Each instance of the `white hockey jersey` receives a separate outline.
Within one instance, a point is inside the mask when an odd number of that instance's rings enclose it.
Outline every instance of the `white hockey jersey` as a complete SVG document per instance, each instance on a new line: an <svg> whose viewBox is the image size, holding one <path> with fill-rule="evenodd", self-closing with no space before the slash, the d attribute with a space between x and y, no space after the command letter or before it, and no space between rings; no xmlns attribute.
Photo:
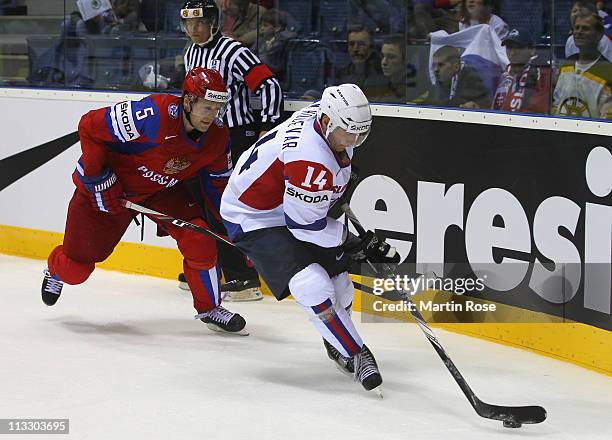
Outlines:
<svg viewBox="0 0 612 440"><path fill-rule="evenodd" d="M589 118L612 119L612 95L611 84L612 64L607 61L599 61L582 72L575 63L563 66L553 94L553 114Z"/></svg>
<svg viewBox="0 0 612 440"><path fill-rule="evenodd" d="M315 116L320 105L316 103L297 112L289 119L268 133L240 156L221 201L221 213L231 239L237 239L242 233L270 227L286 226L297 239L328 248L339 246L343 241L344 224L328 216L329 208L344 192L350 179L352 148L347 148L348 159L343 160L327 145Z"/></svg>

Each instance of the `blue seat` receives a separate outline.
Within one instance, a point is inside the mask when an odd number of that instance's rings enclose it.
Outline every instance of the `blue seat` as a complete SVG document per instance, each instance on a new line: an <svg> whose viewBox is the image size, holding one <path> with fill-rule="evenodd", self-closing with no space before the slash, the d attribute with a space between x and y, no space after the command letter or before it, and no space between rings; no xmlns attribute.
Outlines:
<svg viewBox="0 0 612 440"><path fill-rule="evenodd" d="M398 2L393 0L350 0L349 5L349 25L356 24L362 25L369 29L372 33L377 34L401 33L404 32L405 26L406 5L402 2Z"/></svg>
<svg viewBox="0 0 612 440"><path fill-rule="evenodd" d="M544 6L542 0L504 0L501 5L500 12L500 16L504 19L511 29L516 28L522 29L530 32L537 42L544 32Z"/></svg>
<svg viewBox="0 0 612 440"><path fill-rule="evenodd" d="M158 49L157 44L153 36L149 37L145 36L136 34L133 37L129 38L130 44L130 50L132 59L140 61L155 61L158 57Z"/></svg>
<svg viewBox="0 0 612 440"><path fill-rule="evenodd" d="M183 55L187 44L189 41L186 37L168 36L158 35L157 43L160 51L160 58L166 58L175 57L179 55Z"/></svg>
<svg viewBox="0 0 612 440"><path fill-rule="evenodd" d="M132 51L131 47L132 41L117 37L94 37L87 38L87 45L89 50L89 54L93 67L95 82L95 86L99 88L118 88L124 86L130 86L137 81L137 68L136 63L132 56Z"/></svg>
<svg viewBox="0 0 612 440"><path fill-rule="evenodd" d="M299 97L306 91L310 89L315 89L322 92L325 87L332 81L331 66L329 62L329 50L317 41L313 40L291 40L288 46L289 50L288 52L287 75L289 85L288 90L291 97Z"/></svg>
<svg viewBox="0 0 612 440"><path fill-rule="evenodd" d="M163 14L164 18L163 31L167 32L176 33L182 33L180 26L180 11L182 6L184 2L183 0L163 0L163 6L161 1L159 8L164 8Z"/></svg>
<svg viewBox="0 0 612 440"><path fill-rule="evenodd" d="M350 56L348 53L347 48L346 41L338 41L336 42L330 43L331 61L334 73L333 84L337 83L337 72L350 64L351 60Z"/></svg>
<svg viewBox="0 0 612 440"><path fill-rule="evenodd" d="M35 86L58 86L63 85L63 75L58 70L57 48L60 42L60 37L42 36L27 37L29 72L28 81Z"/></svg>
<svg viewBox="0 0 612 440"><path fill-rule="evenodd" d="M288 30L294 32L299 36L306 36L316 32L316 30L313 26L313 0L278 0L277 8L281 11L288 13Z"/></svg>
<svg viewBox="0 0 612 440"><path fill-rule="evenodd" d="M570 16L572 4L572 0L555 0L554 16L550 19L554 21L553 44L560 46L564 46L567 39L571 31L571 21Z"/></svg>
<svg viewBox="0 0 612 440"><path fill-rule="evenodd" d="M342 38L346 38L348 19L350 15L350 0L321 0L319 6L319 11L318 18L320 35L322 40L332 40Z"/></svg>

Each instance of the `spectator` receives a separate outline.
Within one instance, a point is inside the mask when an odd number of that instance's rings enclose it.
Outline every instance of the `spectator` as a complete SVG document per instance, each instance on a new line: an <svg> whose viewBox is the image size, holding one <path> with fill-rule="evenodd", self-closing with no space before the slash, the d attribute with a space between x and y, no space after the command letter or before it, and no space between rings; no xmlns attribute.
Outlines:
<svg viewBox="0 0 612 440"><path fill-rule="evenodd" d="M590 11L581 11L575 17L572 29L575 43L579 51L578 54L570 57L567 64L561 67L560 75L553 96L553 114L568 116L574 116L607 119L612 118L612 97L610 89L610 80L612 76L611 63L603 57L598 48L598 44L604 33L603 19Z"/></svg>
<svg viewBox="0 0 612 440"><path fill-rule="evenodd" d="M271 9L264 12L261 19L261 27L258 40L252 45L251 50L257 54L262 62L267 65L281 83L285 82L286 76L287 54L287 41L297 35L294 32L287 30L287 15L283 12L275 9Z"/></svg>
<svg viewBox="0 0 612 440"><path fill-rule="evenodd" d="M61 25L59 37L54 45L44 52L31 58L32 66L28 80L32 85L51 86L79 86L85 87L93 85L93 80L88 73L86 64L87 48L81 37L86 28L80 12L74 12L65 17Z"/></svg>
<svg viewBox="0 0 612 440"><path fill-rule="evenodd" d="M500 38L501 39L505 38L509 29L507 24L498 16L493 13L492 0L461 0L459 31L478 24L487 24L492 27Z"/></svg>
<svg viewBox="0 0 612 440"><path fill-rule="evenodd" d="M350 63L345 67L339 69L336 73L336 84L350 83L358 85L368 96L370 92L365 85L366 79L382 75L381 61L380 57L373 44L371 32L363 26L354 26L348 30L347 41L347 45L348 53L351 59Z"/></svg>
<svg viewBox="0 0 612 440"><path fill-rule="evenodd" d="M598 9L594 0L574 0L572 3L572 7L570 13L570 21L573 26L574 21L578 14L586 12L591 12L599 15L603 18L608 15L605 11Z"/></svg>
<svg viewBox="0 0 612 440"><path fill-rule="evenodd" d="M140 12L140 4L139 0L112 0L110 9L102 3L102 8L99 2L94 4L94 0L86 0L90 3L84 1L76 6L78 6L82 17L90 17L86 20L82 20L77 23L77 36L82 37L87 35L104 34L114 34L124 32L134 32L141 29ZM96 16L90 16L91 10L97 11Z"/></svg>
<svg viewBox="0 0 612 440"><path fill-rule="evenodd" d="M548 113L550 101L551 73L550 65L536 54L534 41L531 35L525 30L513 29L503 41L510 63L501 78L494 96L492 109L513 112Z"/></svg>
<svg viewBox="0 0 612 440"><path fill-rule="evenodd" d="M365 89L369 94L368 98L375 101L382 102L406 102L406 76L405 45L403 36L390 36L384 41L381 51L381 68L382 74L365 81Z"/></svg>
<svg viewBox="0 0 612 440"><path fill-rule="evenodd" d="M223 0L223 11L227 16L228 19L225 24L224 35L231 37L247 46L251 46L255 41L257 37L258 23L258 17L262 16L265 10L263 7L254 4L247 0Z"/></svg>
<svg viewBox="0 0 612 440"><path fill-rule="evenodd" d="M459 31L459 13L461 0L415 0L414 9L414 28L415 38L422 39L429 39L429 34L439 30L443 30L450 34Z"/></svg>
<svg viewBox="0 0 612 440"><path fill-rule="evenodd" d="M447 107L478 108L490 108L490 100L487 90L478 73L473 67L461 64L461 50L451 46L443 46L434 53L432 61L434 74L436 82L431 89L414 101L414 103Z"/></svg>
<svg viewBox="0 0 612 440"><path fill-rule="evenodd" d="M116 23L116 17L111 9L104 9L100 8L99 12L96 15L85 20L81 17L87 17L85 10L81 10L81 6L79 3L80 13L76 25L76 36L80 38L88 35L105 34L109 34Z"/></svg>
<svg viewBox="0 0 612 440"><path fill-rule="evenodd" d="M593 0L575 0L572 4L572 8L570 14L570 20L572 27L576 17L579 13L589 13L598 14L604 21L604 25L605 33L600 40L598 44L598 49L600 53L610 61L612 58L612 26L609 25L612 19L606 12L597 8ZM577 55L579 51L575 43L573 35L570 35L566 42L565 49L565 57L569 58L573 55Z"/></svg>
<svg viewBox="0 0 612 440"><path fill-rule="evenodd" d="M113 28L113 32L134 32L139 31L141 27L140 14L140 5L139 0L112 0L112 9L116 19Z"/></svg>

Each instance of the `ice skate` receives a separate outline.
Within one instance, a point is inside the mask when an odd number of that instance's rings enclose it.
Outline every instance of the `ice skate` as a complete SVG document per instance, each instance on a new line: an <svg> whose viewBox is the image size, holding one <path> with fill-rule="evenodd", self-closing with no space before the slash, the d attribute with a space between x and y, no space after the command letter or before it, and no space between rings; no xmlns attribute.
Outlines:
<svg viewBox="0 0 612 440"><path fill-rule="evenodd" d="M231 302L238 302L257 301L263 299L263 294L261 291L261 286L259 280L255 279L256 280L233 280L221 285L221 294L224 301Z"/></svg>
<svg viewBox="0 0 612 440"><path fill-rule="evenodd" d="M360 352L353 357L354 363L354 380L360 382L365 389L369 391L379 387L382 383L382 379L377 364L373 355L364 343Z"/></svg>
<svg viewBox="0 0 612 440"><path fill-rule="evenodd" d="M178 279L179 283L178 285L179 289L187 291L190 291L190 288L188 284L185 276L183 272L178 275Z"/></svg>
<svg viewBox="0 0 612 440"><path fill-rule="evenodd" d="M222 299L227 302L238 302L257 301L263 299L259 280L233 280L221 285L221 291ZM183 273L178 276L179 285L178 286L180 290L190 291L190 288Z"/></svg>
<svg viewBox="0 0 612 440"><path fill-rule="evenodd" d="M41 289L42 301L48 306L53 306L58 300L61 294L62 289L64 283L56 276L58 275L51 276L50 272L46 268L43 273L44 273L44 277Z"/></svg>
<svg viewBox="0 0 612 440"><path fill-rule="evenodd" d="M323 338L324 345L326 349L328 357L335 363L337 368L343 373L349 376L354 376L354 363L353 358L343 356L335 347L324 339Z"/></svg>
<svg viewBox="0 0 612 440"><path fill-rule="evenodd" d="M248 331L245 330L246 323L245 319L240 315L229 311L222 306L218 306L210 311L198 314L195 318L200 320L205 323L209 329L214 331L245 336L249 335Z"/></svg>

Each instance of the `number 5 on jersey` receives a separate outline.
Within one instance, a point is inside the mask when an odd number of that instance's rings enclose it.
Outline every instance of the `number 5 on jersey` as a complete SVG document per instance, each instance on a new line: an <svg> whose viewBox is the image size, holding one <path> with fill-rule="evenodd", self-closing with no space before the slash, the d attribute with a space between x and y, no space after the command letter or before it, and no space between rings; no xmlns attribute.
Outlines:
<svg viewBox="0 0 612 440"><path fill-rule="evenodd" d="M152 107L148 107L143 110L137 111L136 114L136 119L139 120L145 119L148 116L152 116L156 113L154 113L154 109Z"/></svg>

